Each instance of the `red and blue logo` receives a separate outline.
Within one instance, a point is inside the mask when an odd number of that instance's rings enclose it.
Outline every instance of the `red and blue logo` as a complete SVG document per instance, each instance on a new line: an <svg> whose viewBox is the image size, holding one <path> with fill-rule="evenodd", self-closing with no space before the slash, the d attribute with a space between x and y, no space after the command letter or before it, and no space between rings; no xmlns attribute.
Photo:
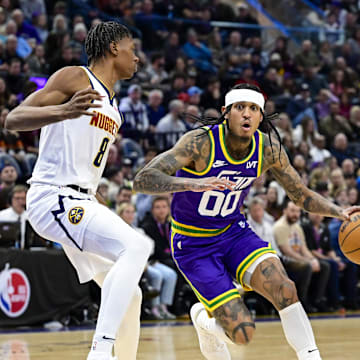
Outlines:
<svg viewBox="0 0 360 360"><path fill-rule="evenodd" d="M10 269L8 263L4 270L0 272L0 309L9 317L13 318L21 316L26 310L28 306L30 299L31 290L29 281L26 275L22 270L15 268Z"/></svg>

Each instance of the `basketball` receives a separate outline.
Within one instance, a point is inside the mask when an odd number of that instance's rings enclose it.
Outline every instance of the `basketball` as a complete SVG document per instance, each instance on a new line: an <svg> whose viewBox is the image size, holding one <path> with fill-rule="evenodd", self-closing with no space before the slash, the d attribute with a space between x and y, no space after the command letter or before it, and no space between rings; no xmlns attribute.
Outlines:
<svg viewBox="0 0 360 360"><path fill-rule="evenodd" d="M341 226L339 232L338 239L340 248L344 255L353 263L360 264L360 212L357 212L350 215L350 221L344 221Z"/></svg>

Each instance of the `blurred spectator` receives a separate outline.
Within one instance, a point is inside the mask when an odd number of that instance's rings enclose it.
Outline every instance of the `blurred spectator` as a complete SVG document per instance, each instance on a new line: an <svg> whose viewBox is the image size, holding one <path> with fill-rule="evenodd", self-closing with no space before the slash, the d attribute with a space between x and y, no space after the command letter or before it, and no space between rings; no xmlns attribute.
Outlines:
<svg viewBox="0 0 360 360"><path fill-rule="evenodd" d="M123 184L124 180L121 168L119 167L110 167L105 169L104 173L104 177L106 177L109 181L108 197L112 205L115 206L116 199L118 192L120 188Z"/></svg>
<svg viewBox="0 0 360 360"><path fill-rule="evenodd" d="M320 61L319 57L313 49L313 45L311 41L312 40L304 40L302 44L301 52L296 55L294 59L297 71L302 74L305 70L306 69L311 67L316 69L313 70L316 72L320 69Z"/></svg>
<svg viewBox="0 0 360 360"><path fill-rule="evenodd" d="M30 21L35 13L38 14L46 14L46 9L44 0L19 0L20 5L24 15L27 20Z"/></svg>
<svg viewBox="0 0 360 360"><path fill-rule="evenodd" d="M348 140L347 136L343 133L339 132L340 133L334 134L335 138L334 137L333 145L330 149L331 154L336 158L338 166L340 166L343 160L347 158L353 158L354 154L352 153L348 147Z"/></svg>
<svg viewBox="0 0 360 360"><path fill-rule="evenodd" d="M329 310L338 310L340 307L340 274L345 268L345 264L336 254L332 248L329 230L327 226L323 221L324 217L320 215L309 213L307 219L303 218L301 225L304 232L307 246L314 256L318 259L320 263L327 262L330 266L330 275L327 289Z"/></svg>
<svg viewBox="0 0 360 360"><path fill-rule="evenodd" d="M296 127L292 133L294 146L298 147L302 141L306 142L309 146L311 148L312 148L314 141L315 136L318 134L315 128L315 124L314 120L310 117L305 115L302 119L300 124L296 126Z"/></svg>
<svg viewBox="0 0 360 360"><path fill-rule="evenodd" d="M276 70L273 68L269 68L266 72L263 81L261 82L262 88L262 89L268 97L269 96L274 97L282 94L283 91L281 86L279 84Z"/></svg>
<svg viewBox="0 0 360 360"><path fill-rule="evenodd" d="M115 206L117 212L119 207L119 206L124 203L131 203L132 201L132 191L131 187L123 185L123 186L120 187L116 196L116 201Z"/></svg>
<svg viewBox="0 0 360 360"><path fill-rule="evenodd" d="M216 77L214 77L209 79L207 86L204 92L202 93L200 102L200 106L205 109L211 108L220 109L223 104L222 102L221 85L220 80Z"/></svg>
<svg viewBox="0 0 360 360"><path fill-rule="evenodd" d="M10 92L14 93L16 95L20 94L23 90L26 79L25 77L21 72L21 61L17 58L13 58L10 60L8 73L6 74L5 79L6 82Z"/></svg>
<svg viewBox="0 0 360 360"><path fill-rule="evenodd" d="M87 64L87 56L85 50L85 41L87 33L87 29L84 23L78 23L74 25L73 32L73 37L69 44L73 49L73 51L78 51L79 53L79 57L78 59L80 64L85 65Z"/></svg>
<svg viewBox="0 0 360 360"><path fill-rule="evenodd" d="M287 106L286 111L291 118L293 127L295 127L301 122L303 117L307 115L315 120L315 114L312 107L313 105L313 100L310 96L310 92L308 84L304 83L300 87L300 93L293 98L289 101Z"/></svg>
<svg viewBox="0 0 360 360"><path fill-rule="evenodd" d="M240 57L246 54L247 52L246 48L242 46L242 40L241 33L238 31L232 31L229 36L229 43L224 49L225 56L226 55L237 55Z"/></svg>
<svg viewBox="0 0 360 360"><path fill-rule="evenodd" d="M354 136L354 140L356 141L360 140L360 106L352 106L350 111L349 118L350 125L352 128Z"/></svg>
<svg viewBox="0 0 360 360"><path fill-rule="evenodd" d="M30 74L47 74L48 72L48 65L45 59L45 51L44 47L41 43L40 45L37 45L32 55L26 61L29 66L29 70Z"/></svg>
<svg viewBox="0 0 360 360"><path fill-rule="evenodd" d="M160 119L165 116L165 109L163 105L162 106L163 98L163 93L161 90L155 89L151 91L150 91L148 95L148 104L146 105L148 118L149 120L150 127L150 131L155 132L155 128Z"/></svg>
<svg viewBox="0 0 360 360"><path fill-rule="evenodd" d="M66 66L73 66L80 65L80 63L74 58L73 49L68 43L67 45L63 46L60 57L56 57L52 60L50 61L49 66L49 75Z"/></svg>
<svg viewBox="0 0 360 360"><path fill-rule="evenodd" d="M23 11L20 9L16 9L11 12L11 17L15 22L17 26L17 33L16 35L25 39L34 38L35 38L38 44L41 43L41 39L38 34L35 28L29 23L25 22Z"/></svg>
<svg viewBox="0 0 360 360"><path fill-rule="evenodd" d="M320 134L315 134L313 141L313 145L310 149L310 154L312 161L312 163L322 163L324 162L331 157L331 153L325 148L326 142L326 140L324 136Z"/></svg>
<svg viewBox="0 0 360 360"><path fill-rule="evenodd" d="M170 33L168 37L165 45L163 51L165 58L165 70L168 72L172 71L175 67L178 58L182 58L183 54L180 44L179 35L177 32L174 31ZM184 67L181 71L181 72L185 72L185 64ZM180 71L181 70L174 70L176 71Z"/></svg>
<svg viewBox="0 0 360 360"><path fill-rule="evenodd" d="M346 186L348 189L354 187L356 187L356 180L355 165L353 160L351 159L344 159L341 164L341 167L343 175L345 180Z"/></svg>
<svg viewBox="0 0 360 360"><path fill-rule="evenodd" d="M277 220L281 217L282 213L281 205L279 205L278 200L278 195L277 188L273 186L272 187L268 187L266 195L267 204L266 205L266 212L272 216L275 220Z"/></svg>
<svg viewBox="0 0 360 360"><path fill-rule="evenodd" d="M199 118L201 114L199 109L198 106L194 105L189 105L186 109L186 111L184 115L184 122L187 129L187 130L191 130L196 128L202 125L202 124L198 122L198 118Z"/></svg>
<svg viewBox="0 0 360 360"><path fill-rule="evenodd" d="M215 21L234 21L236 16L235 12L233 9L233 7L221 0L210 0L209 3L211 14L211 19Z"/></svg>
<svg viewBox="0 0 360 360"><path fill-rule="evenodd" d="M18 174L14 165L8 162L3 163L5 162L3 161L8 161L7 158L0 155L1 166L0 179L0 210L4 209L8 207L8 196L11 190L15 185L16 181L18 177Z"/></svg>
<svg viewBox="0 0 360 360"><path fill-rule="evenodd" d="M187 91L188 99L187 103L191 105L195 105L197 106L199 105L201 100L201 96L203 92L200 88L196 86L191 86Z"/></svg>
<svg viewBox="0 0 360 360"><path fill-rule="evenodd" d="M324 88L319 91L316 104L315 105L316 112L318 119L322 119L329 115L330 113L330 107L331 103L335 103L339 102L339 98L332 94L330 90Z"/></svg>
<svg viewBox="0 0 360 360"><path fill-rule="evenodd" d="M123 114L125 121L123 127L123 131L129 131L129 135L135 139L139 140L142 135L141 134L146 132L149 127L149 121L147 113L146 105L141 101L142 91L140 85L134 84L128 88L128 97L122 98L119 107L119 111Z"/></svg>
<svg viewBox="0 0 360 360"><path fill-rule="evenodd" d="M158 85L164 82L168 79L168 74L165 70L165 58L163 54L161 53L154 53L151 57L151 62L145 71L146 71L149 77L150 83L153 87L154 86Z"/></svg>
<svg viewBox="0 0 360 360"><path fill-rule="evenodd" d="M338 192L341 191L346 191L347 188L343 173L341 169L342 168L336 168L330 172L330 184L329 188L330 194L331 197L335 198Z"/></svg>
<svg viewBox="0 0 360 360"><path fill-rule="evenodd" d="M254 25L258 25L258 21L250 14L248 5L244 1L237 6L238 13L235 19L235 21L241 23ZM245 41L249 38L262 35L260 29L256 29L244 28L242 30L241 28L241 33L244 40Z"/></svg>
<svg viewBox="0 0 360 360"><path fill-rule="evenodd" d="M16 244L16 247L24 249L25 243L25 234L27 215L25 208L26 208L26 199L27 187L23 185L17 185L12 188L8 195L8 208L6 209L0 210L0 222L18 222L20 226L20 243Z"/></svg>
<svg viewBox="0 0 360 360"><path fill-rule="evenodd" d="M181 117L184 111L184 105L183 101L179 100L172 100L169 105L169 113L160 120L156 126L156 133L159 135L157 143L159 147L163 150L170 147L174 145L181 135L186 132L186 127Z"/></svg>
<svg viewBox="0 0 360 360"><path fill-rule="evenodd" d="M43 44L46 40L49 34L47 20L47 15L44 13L34 13L32 16L32 21L35 28L40 38Z"/></svg>
<svg viewBox="0 0 360 360"><path fill-rule="evenodd" d="M304 233L298 222L300 218L300 208L295 205L292 201L288 201L284 206L283 215L275 224L273 229L275 239L282 253L286 256L296 261L298 267L311 267L313 275L312 276L316 282L317 285L312 294L312 299L309 298L307 292L309 286L303 286L303 289L299 293L299 297L304 303L306 311L311 312L319 308L323 309L323 305L322 301L325 293L328 282L330 270L329 264L325 262L321 263L319 261L310 251L306 245Z"/></svg>
<svg viewBox="0 0 360 360"><path fill-rule="evenodd" d="M111 202L109 198L109 180L103 177L102 177L99 182L98 186L97 191L101 196L103 200L104 200L108 207L111 207Z"/></svg>
<svg viewBox="0 0 360 360"><path fill-rule="evenodd" d="M352 135L352 130L348 120L339 114L340 109L339 102L332 102L330 105L330 114L324 118L320 119L319 126L319 132L324 135L325 135L328 146L332 142L336 135L340 133L344 133L350 136Z"/></svg>
<svg viewBox="0 0 360 360"><path fill-rule="evenodd" d="M198 35L194 29L189 29L187 35L187 41L183 47L183 51L187 56L195 61L195 67L206 73L215 73L216 69L212 63L212 57L210 49L203 43L198 40Z"/></svg>

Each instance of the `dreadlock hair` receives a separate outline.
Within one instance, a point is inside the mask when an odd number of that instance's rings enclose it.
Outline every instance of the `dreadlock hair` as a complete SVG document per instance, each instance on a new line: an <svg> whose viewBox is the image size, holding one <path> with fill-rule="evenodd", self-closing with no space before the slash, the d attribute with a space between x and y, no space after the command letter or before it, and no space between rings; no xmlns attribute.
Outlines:
<svg viewBox="0 0 360 360"><path fill-rule="evenodd" d="M280 144L279 160L281 161L280 157L282 145L281 138L279 133L275 126L273 125L272 121L278 117L278 113L268 115L264 113L262 109L260 110L263 116L263 119L259 126L259 130L268 134L273 155L273 159L275 162L273 148L271 137L271 131L275 132ZM191 114L185 114L189 117L201 123L202 125L200 128L205 125L206 126L210 126L210 128L203 133L205 134L200 134L199 136L206 134L213 126L218 125L224 122L227 114L231 111L232 104L226 107L224 112L218 117L207 117L203 116L199 117ZM252 90L257 92L262 93L259 87L255 85L247 83L242 83L234 86L231 90L237 89L241 89ZM229 125L227 120L226 125L229 130Z"/></svg>
<svg viewBox="0 0 360 360"><path fill-rule="evenodd" d="M123 25L113 21L103 22L98 24L91 29L90 30L86 38L85 45L86 53L88 57L88 66L92 63L97 61L102 58L107 54L105 53L110 51L110 44L113 42L117 42L125 38L131 38L132 36L128 28Z"/></svg>

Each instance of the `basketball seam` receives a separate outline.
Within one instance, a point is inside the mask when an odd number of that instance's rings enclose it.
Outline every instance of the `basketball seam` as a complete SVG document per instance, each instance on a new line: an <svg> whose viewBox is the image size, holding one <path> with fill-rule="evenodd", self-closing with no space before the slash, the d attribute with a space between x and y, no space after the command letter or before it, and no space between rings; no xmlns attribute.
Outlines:
<svg viewBox="0 0 360 360"><path fill-rule="evenodd" d="M341 243L341 247L342 247L345 241L350 234L359 227L360 227L360 224L357 225L350 231L349 232L344 238Z"/></svg>
<svg viewBox="0 0 360 360"><path fill-rule="evenodd" d="M360 250L360 248L359 248L345 252L343 253L346 254L350 254Z"/></svg>

